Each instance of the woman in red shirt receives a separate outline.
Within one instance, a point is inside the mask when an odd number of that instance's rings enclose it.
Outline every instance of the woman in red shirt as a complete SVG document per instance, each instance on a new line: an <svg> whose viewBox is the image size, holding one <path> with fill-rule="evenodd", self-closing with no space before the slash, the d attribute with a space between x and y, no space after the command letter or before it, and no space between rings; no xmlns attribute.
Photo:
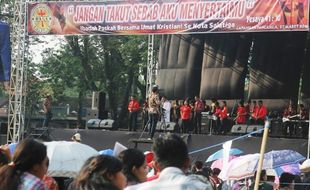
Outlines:
<svg viewBox="0 0 310 190"><path fill-rule="evenodd" d="M241 100L238 104L237 114L236 121L237 124L245 124L246 122L246 117L247 113L243 103Z"/></svg>
<svg viewBox="0 0 310 190"><path fill-rule="evenodd" d="M214 116L214 118L216 122L215 122L216 124L214 130L215 134L220 134L221 126L220 118L221 116L222 110L220 106L219 107L219 102L216 101L215 104L215 113L213 114Z"/></svg>
<svg viewBox="0 0 310 190"><path fill-rule="evenodd" d="M228 110L226 101L222 101L222 109L220 115L221 127L220 131L222 134L226 134L226 133L228 130L228 118L227 120L228 114Z"/></svg>
<svg viewBox="0 0 310 190"><path fill-rule="evenodd" d="M182 133L188 133L188 131L190 124L191 107L189 105L187 100L185 100L183 106L181 106L180 111L182 123L181 126Z"/></svg>

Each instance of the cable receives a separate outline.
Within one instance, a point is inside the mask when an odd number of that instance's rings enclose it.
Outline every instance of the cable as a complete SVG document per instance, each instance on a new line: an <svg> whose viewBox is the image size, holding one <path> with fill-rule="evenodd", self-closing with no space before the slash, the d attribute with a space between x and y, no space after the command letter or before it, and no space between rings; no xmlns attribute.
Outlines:
<svg viewBox="0 0 310 190"><path fill-rule="evenodd" d="M234 141L246 138L248 138L253 134L260 133L266 128L262 128L262 129L257 130L239 137L235 138L229 141ZM220 143L219 143L211 146L196 150L189 152L189 155L197 153L203 151L219 146L221 146L227 141ZM267 129L269 129L268 127Z"/></svg>

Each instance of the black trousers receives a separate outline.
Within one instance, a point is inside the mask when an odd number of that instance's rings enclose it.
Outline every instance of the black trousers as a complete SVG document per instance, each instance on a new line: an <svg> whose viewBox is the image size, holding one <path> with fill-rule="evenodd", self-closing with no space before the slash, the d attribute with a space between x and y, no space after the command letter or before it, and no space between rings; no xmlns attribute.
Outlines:
<svg viewBox="0 0 310 190"><path fill-rule="evenodd" d="M201 122L202 114L199 112L195 112L194 119L194 133L202 134L201 133Z"/></svg>
<svg viewBox="0 0 310 190"><path fill-rule="evenodd" d="M186 120L182 120L181 129L182 129L182 133L188 133L190 125L190 119Z"/></svg>
<svg viewBox="0 0 310 190"><path fill-rule="evenodd" d="M136 124L137 126L137 118L138 112L130 112L129 115L129 120L130 118L129 125L129 131L136 131L137 127Z"/></svg>

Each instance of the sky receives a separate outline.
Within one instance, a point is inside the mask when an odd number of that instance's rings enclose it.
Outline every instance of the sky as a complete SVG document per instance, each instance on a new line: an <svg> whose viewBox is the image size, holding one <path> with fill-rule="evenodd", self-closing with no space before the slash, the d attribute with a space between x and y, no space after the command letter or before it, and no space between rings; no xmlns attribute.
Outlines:
<svg viewBox="0 0 310 190"><path fill-rule="evenodd" d="M39 64L42 63L42 54L44 51L45 50L49 48L53 48L56 50L60 48L60 46L64 41L65 40L63 36L57 36L53 35L55 36L38 36L39 40L43 42L39 43L38 43L34 45L30 43L29 48L29 52L31 56L32 54L33 60L31 60L35 63ZM32 38L31 36L30 38Z"/></svg>

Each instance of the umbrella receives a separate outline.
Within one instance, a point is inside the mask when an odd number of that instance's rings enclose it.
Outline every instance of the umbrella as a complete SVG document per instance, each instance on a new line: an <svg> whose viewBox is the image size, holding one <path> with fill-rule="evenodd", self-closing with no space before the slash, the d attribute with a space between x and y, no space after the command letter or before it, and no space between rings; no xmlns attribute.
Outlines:
<svg viewBox="0 0 310 190"><path fill-rule="evenodd" d="M304 172L309 172L310 170L310 159L308 159L304 161L300 167L300 170Z"/></svg>
<svg viewBox="0 0 310 190"><path fill-rule="evenodd" d="M113 156L113 150L111 149L107 149L99 151L99 154L102 155L108 155Z"/></svg>
<svg viewBox="0 0 310 190"><path fill-rule="evenodd" d="M265 154L264 158L264 162L271 162L272 168L277 168L286 165L294 164L299 162L306 159L306 158L299 153L295 151L291 150L279 150L277 151L271 151Z"/></svg>
<svg viewBox="0 0 310 190"><path fill-rule="evenodd" d="M98 152L90 146L80 143L76 142L60 141L54 141L50 142L43 143L47 146L47 155L49 159L49 166L47 174L53 177L75 177L80 170L86 160L92 156L98 155Z"/></svg>
<svg viewBox="0 0 310 190"><path fill-rule="evenodd" d="M207 160L205 161L208 162L209 162L220 159L221 158L223 158L224 154L224 149L222 149L209 156ZM229 155L238 155L243 153L243 151L240 151L242 150L236 148L232 148L231 150L230 148Z"/></svg>
<svg viewBox="0 0 310 190"><path fill-rule="evenodd" d="M9 147L10 153L12 157L13 155L15 150L18 143L12 143L8 145Z"/></svg>
<svg viewBox="0 0 310 190"><path fill-rule="evenodd" d="M222 170L223 166L223 162L224 162L223 158L221 158L219 159L214 161L211 166L211 169L218 168ZM229 156L228 162L237 157L238 156Z"/></svg>
<svg viewBox="0 0 310 190"><path fill-rule="evenodd" d="M233 179L237 180L248 177L252 176L255 172L257 168L259 160L260 154L256 153L258 154L251 154L243 156L241 156L232 160L229 163L226 171L221 172L220 177L224 178L225 179ZM286 165L295 164L306 158L302 156L302 155L295 151L289 150L282 150L278 151L272 151L265 154L263 164L263 169L272 169L280 167Z"/></svg>

